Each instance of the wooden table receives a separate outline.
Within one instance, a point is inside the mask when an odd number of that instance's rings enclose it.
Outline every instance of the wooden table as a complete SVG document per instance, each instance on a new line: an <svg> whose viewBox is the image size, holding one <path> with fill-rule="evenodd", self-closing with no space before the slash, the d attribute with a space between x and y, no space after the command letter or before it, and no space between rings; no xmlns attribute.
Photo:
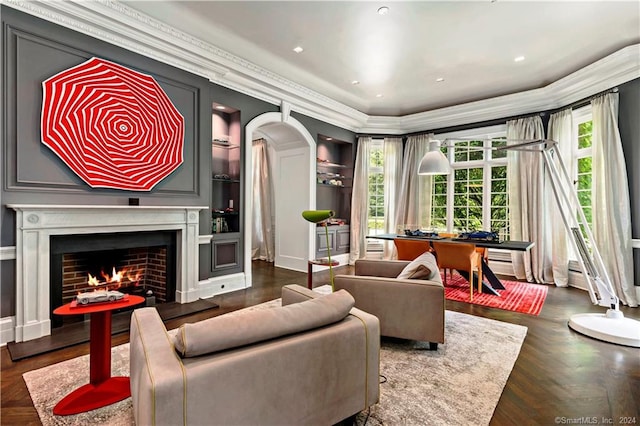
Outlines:
<svg viewBox="0 0 640 426"><path fill-rule="evenodd" d="M395 234L381 234L368 236L365 238L371 238L387 240L404 239L416 240L473 244L477 247L499 249L517 251L526 251L532 248L535 244L534 242L524 241L518 241L508 240L501 242L495 242L479 240L466 240L451 238L410 236ZM483 281L483 290L497 296L501 295L496 291L506 289L499 279L491 269L483 256L482 258L482 268L483 276L487 278L488 283ZM469 278L464 271L459 271L467 280Z"/></svg>
<svg viewBox="0 0 640 426"><path fill-rule="evenodd" d="M313 285L313 280L312 276L313 272L313 265L326 266L338 266L339 262L332 259L330 264L327 258L322 259L308 260L308 272L307 283L308 289L312 289Z"/></svg>
<svg viewBox="0 0 640 426"><path fill-rule="evenodd" d="M77 305L75 301L56 308L53 313L59 315L90 315L90 383L84 385L73 391L63 398L53 409L53 413L57 415L69 415L85 412L112 404L130 396L130 382L129 377L111 377L111 325L112 311L141 304L146 300L142 297L133 295L127 295L119 301L99 303L88 305Z"/></svg>

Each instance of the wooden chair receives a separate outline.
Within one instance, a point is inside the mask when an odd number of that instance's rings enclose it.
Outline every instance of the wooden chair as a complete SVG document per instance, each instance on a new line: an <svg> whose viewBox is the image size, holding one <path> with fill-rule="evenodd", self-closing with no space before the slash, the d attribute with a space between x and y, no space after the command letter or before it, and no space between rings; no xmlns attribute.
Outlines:
<svg viewBox="0 0 640 426"><path fill-rule="evenodd" d="M429 241L424 241L407 239L397 238L393 240L397 251L397 260L407 260L412 261L425 252L431 251L431 246Z"/></svg>
<svg viewBox="0 0 640 426"><path fill-rule="evenodd" d="M477 289L478 293L482 293L482 275L481 254L477 252L474 244L462 243L439 242L433 241L432 244L436 254L437 262L440 268L455 269L461 271L465 271L469 274L470 292L470 301L473 300L474 271L477 275ZM446 273L445 275L445 286L446 284Z"/></svg>
<svg viewBox="0 0 640 426"><path fill-rule="evenodd" d="M477 251L481 257L486 261L484 262L488 262L488 249L481 247L476 247L476 253ZM456 233L439 232L438 235L441 237L450 238L454 238L458 236L460 234ZM450 268L443 268L444 278L446 284L446 279L447 271L449 271L449 275L453 274L452 273Z"/></svg>

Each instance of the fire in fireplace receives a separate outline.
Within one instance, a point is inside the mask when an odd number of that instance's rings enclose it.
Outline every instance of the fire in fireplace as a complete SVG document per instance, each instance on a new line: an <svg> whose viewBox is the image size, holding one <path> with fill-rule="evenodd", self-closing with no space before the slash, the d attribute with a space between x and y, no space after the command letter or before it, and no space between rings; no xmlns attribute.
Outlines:
<svg viewBox="0 0 640 426"><path fill-rule="evenodd" d="M144 296L153 295L156 304L175 301L176 266L175 231L155 231L146 232L51 236L51 289L51 310L73 300L78 293L99 290L117 290L123 293ZM60 327L66 323L81 320L77 317L62 317L51 315L52 327Z"/></svg>

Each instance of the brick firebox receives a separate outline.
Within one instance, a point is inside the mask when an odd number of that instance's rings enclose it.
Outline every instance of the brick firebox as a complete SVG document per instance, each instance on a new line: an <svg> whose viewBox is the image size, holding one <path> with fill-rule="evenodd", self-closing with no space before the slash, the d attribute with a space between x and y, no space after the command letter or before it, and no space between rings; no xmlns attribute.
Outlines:
<svg viewBox="0 0 640 426"><path fill-rule="evenodd" d="M101 288L116 289L124 293L144 296L149 289L155 297L156 304L175 301L175 232L169 231L160 232L143 232L56 236L51 238L51 284L50 293L52 310L61 305L72 301L76 294L86 291L92 291L96 288L89 285L89 273L98 280ZM51 315L52 327L58 327L78 319ZM124 278L119 282L106 282L113 274L114 267L116 272L121 272Z"/></svg>

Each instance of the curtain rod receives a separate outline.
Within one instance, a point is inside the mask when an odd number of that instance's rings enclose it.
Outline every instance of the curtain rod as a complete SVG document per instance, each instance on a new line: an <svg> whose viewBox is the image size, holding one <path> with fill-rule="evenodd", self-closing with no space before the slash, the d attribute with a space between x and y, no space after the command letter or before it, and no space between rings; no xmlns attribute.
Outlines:
<svg viewBox="0 0 640 426"><path fill-rule="evenodd" d="M360 137L370 137L374 139L379 139L391 137L399 138L404 139L406 135L402 134L398 135L384 134L360 134L356 133L356 139Z"/></svg>
<svg viewBox="0 0 640 426"><path fill-rule="evenodd" d="M550 111L551 114L568 109L578 109L588 105L595 99L606 94L610 93L614 93L618 92L618 86L611 88L591 96L584 99L579 100L568 105Z"/></svg>

